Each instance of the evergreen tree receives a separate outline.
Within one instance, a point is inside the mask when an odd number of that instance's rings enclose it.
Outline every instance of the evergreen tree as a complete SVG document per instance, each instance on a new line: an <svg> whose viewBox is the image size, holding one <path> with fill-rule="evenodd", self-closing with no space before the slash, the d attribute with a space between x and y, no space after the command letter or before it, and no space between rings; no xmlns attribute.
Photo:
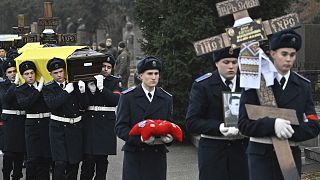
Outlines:
<svg viewBox="0 0 320 180"><path fill-rule="evenodd" d="M192 42L210 37L224 32L225 27L229 27L233 25L233 20L232 16L221 18L218 17L215 4L222 1L204 0L190 0L186 1L176 0L159 0L155 1L145 0L136 0L135 12L136 22L141 27L144 39L142 42L142 49L146 54L159 56L164 65L164 69L161 75L161 85L173 95L174 103L174 120L178 123L183 124L187 108L189 97L189 92L194 79L205 73L210 72L215 68L212 59L212 54L197 57ZM260 0L261 7L249 11L251 17L256 18L261 16L263 20L286 14L285 10L287 9L289 1L264 0Z"/></svg>

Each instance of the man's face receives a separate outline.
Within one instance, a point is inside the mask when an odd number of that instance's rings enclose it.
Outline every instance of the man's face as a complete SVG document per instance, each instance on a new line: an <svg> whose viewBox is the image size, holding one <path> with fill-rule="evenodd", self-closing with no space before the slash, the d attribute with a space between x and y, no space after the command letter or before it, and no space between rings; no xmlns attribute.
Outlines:
<svg viewBox="0 0 320 180"><path fill-rule="evenodd" d="M274 64L279 73L283 75L287 74L288 72L292 67L296 59L296 50L293 48L280 48L276 50L271 50L270 54L274 62Z"/></svg>
<svg viewBox="0 0 320 180"><path fill-rule="evenodd" d="M110 75L111 75L112 67L112 65L110 63L104 62L102 64L102 72L101 70L102 75L106 77Z"/></svg>
<svg viewBox="0 0 320 180"><path fill-rule="evenodd" d="M112 41L108 39L106 41L106 46L109 47L112 45Z"/></svg>
<svg viewBox="0 0 320 180"><path fill-rule="evenodd" d="M215 63L217 68L219 72L225 79L230 80L234 78L237 72L238 67L238 63L236 58L224 58L219 61Z"/></svg>
<svg viewBox="0 0 320 180"><path fill-rule="evenodd" d="M50 72L50 74L54 80L55 81L59 83L63 83L65 80L65 70L63 68L59 68L59 69L54 70Z"/></svg>
<svg viewBox="0 0 320 180"><path fill-rule="evenodd" d="M22 75L22 76L25 81L25 83L29 84L33 84L35 81L35 75L36 75L34 70L33 69L29 69L25 71L24 72Z"/></svg>
<svg viewBox="0 0 320 180"><path fill-rule="evenodd" d="M232 99L231 102L231 104L229 104L229 108L231 112L232 115L234 115L238 116L239 112L240 99Z"/></svg>
<svg viewBox="0 0 320 180"><path fill-rule="evenodd" d="M2 58L6 57L6 51L4 49L0 49L0 58Z"/></svg>
<svg viewBox="0 0 320 180"><path fill-rule="evenodd" d="M140 74L140 79L141 79L143 84L148 87L151 88L155 87L158 84L159 80L159 70L155 69L150 69L152 70L147 70Z"/></svg>
<svg viewBox="0 0 320 180"><path fill-rule="evenodd" d="M5 73L7 78L9 79L7 80L14 81L15 79L15 77L17 73L16 67L11 67L7 69Z"/></svg>

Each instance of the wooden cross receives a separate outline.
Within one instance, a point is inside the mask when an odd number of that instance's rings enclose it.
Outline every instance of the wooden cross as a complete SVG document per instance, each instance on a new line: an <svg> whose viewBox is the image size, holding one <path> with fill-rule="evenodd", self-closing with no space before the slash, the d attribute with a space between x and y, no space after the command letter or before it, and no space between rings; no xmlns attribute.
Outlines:
<svg viewBox="0 0 320 180"><path fill-rule="evenodd" d="M300 26L300 21L297 13L293 13L270 20L263 21L259 19L252 22L231 28L226 28L226 32L219 35L198 41L193 43L198 56L209 53L227 47L235 48L239 47L242 43L266 40L268 35L288 29L296 28ZM271 88L266 86L264 79L262 77L260 89L257 92L261 106L254 106L246 105L249 118L253 120L256 120L263 117L270 117L270 115L275 115L275 118L283 118L291 121L291 124L299 125L295 111L276 108L277 106L274 95ZM275 151L283 176L285 180L299 180L300 178L299 173L298 173L288 140L281 140L275 137L271 137ZM238 20L249 16L247 9L259 6L260 5L259 0L228 0L216 4L219 16L220 17L232 14L235 20Z"/></svg>
<svg viewBox="0 0 320 180"><path fill-rule="evenodd" d="M267 36L271 34L288 29L296 28L300 26L300 21L298 16L295 12L294 13L279 17L274 19L263 21L259 19L247 24L236 27L226 29L226 32L218 35L201 40L193 43L196 53L198 56L212 52L226 47L230 47L235 48L239 46L245 42L266 40ZM216 4L217 10L220 17L232 14L235 20L238 20L245 17L250 17L247 9L259 6L260 5L259 0L228 0Z"/></svg>
<svg viewBox="0 0 320 180"><path fill-rule="evenodd" d="M19 34L17 35L22 35L29 32L30 31L30 27L29 26L25 26L24 23L25 23L24 20L24 14L19 14L18 17L18 25L17 27L13 27L14 33Z"/></svg>

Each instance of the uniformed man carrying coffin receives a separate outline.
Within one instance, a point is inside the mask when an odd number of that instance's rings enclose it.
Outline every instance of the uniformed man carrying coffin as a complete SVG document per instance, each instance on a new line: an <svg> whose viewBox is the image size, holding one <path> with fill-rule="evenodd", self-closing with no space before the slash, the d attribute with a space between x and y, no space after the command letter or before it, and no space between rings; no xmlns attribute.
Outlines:
<svg viewBox="0 0 320 180"><path fill-rule="evenodd" d="M114 57L110 54L106 54L105 62L102 63L101 75L95 76L97 82L89 82L87 86L89 90L87 93L90 99L88 108L83 118L84 128L84 159L81 168L81 180L92 180L96 170L95 180L106 180L106 176L108 165L108 155L116 155L116 146L117 142L114 130L115 124L115 111L120 95L121 89L119 85L121 81L121 79L111 75L111 73L115 63Z"/></svg>
<svg viewBox="0 0 320 180"><path fill-rule="evenodd" d="M129 136L129 132L134 125L146 119L152 119L171 120L172 114L172 96L157 86L159 79L159 74L161 70L161 62L155 57L149 56L139 62L137 68L140 77L143 82L135 88L131 88L121 93L117 111L117 119L115 128L117 136L125 141L125 144L122 149L124 151L123 170L122 180L165 180L166 178L167 165L166 154L168 151L164 142L168 143L172 141L172 136L170 141L166 141L161 138L162 143L154 146L154 136L152 141L148 141L145 143L141 141L140 136Z"/></svg>
<svg viewBox="0 0 320 180"><path fill-rule="evenodd" d="M25 132L26 142L27 157L26 170L26 180L34 180L38 179L45 180L50 180L50 176L49 172L51 161L51 154L49 136L49 132L48 125L50 117L49 109L45 103L42 91L44 80L42 76L40 81L36 83L36 76L37 70L35 64L31 61L23 61L19 66L19 70L21 75L25 81L25 83L17 87L16 92L17 99L19 104L26 112Z"/></svg>
<svg viewBox="0 0 320 180"><path fill-rule="evenodd" d="M81 118L82 120L82 115L79 111L87 108L88 99L85 93L85 85L83 81L81 81L77 84L67 83L65 77L65 72L66 64L64 60L57 58L50 59L47 64L47 69L54 80L44 85L43 91L44 99L51 112L49 127L49 133L52 156L53 161L55 162L55 166L53 176L53 180L76 180L77 176L79 163L82 159L83 153L83 132Z"/></svg>
<svg viewBox="0 0 320 180"><path fill-rule="evenodd" d="M186 125L187 129L190 133L201 134L198 151L199 180L206 180L214 179L219 180L248 180L248 173L247 160L245 152L247 141L241 136L239 136L239 130L235 127L225 127L224 118L224 111L222 97L222 92L225 91L238 92L241 90L239 86L239 76L237 76L238 65L237 58L239 54L239 49L230 50L230 48L225 48L214 52L214 59L217 70L207 74L195 80L190 93L189 105L186 117Z"/></svg>
<svg viewBox="0 0 320 180"><path fill-rule="evenodd" d="M296 59L296 53L301 47L301 36L292 30L286 30L273 35L269 40L270 48L270 54L277 72L276 78L274 79L274 83L271 87L277 104L279 108L294 109L299 122L299 126L295 125L290 125L290 121L285 119L265 117L254 120L249 119L245 104L250 104L259 105L260 103L256 89L251 89L243 92L241 97L238 127L241 132L246 136L250 136L250 140L248 148L249 172L251 180L279 180L284 179L272 144L271 137L274 136L281 139L288 139L291 147L291 152L294 158L297 170L301 175L301 151L298 142L304 141L316 137L319 133L320 129L312 97L310 85L310 81L291 71L291 69Z"/></svg>
<svg viewBox="0 0 320 180"><path fill-rule="evenodd" d="M11 171L13 171L12 176L12 180L17 180L23 177L22 170L22 166L24 158L25 150L25 112L19 104L18 104L15 92L16 87L19 82L19 80L16 68L16 64L14 60L10 59L10 60L5 61L2 68L5 75L5 80L0 83L0 95L2 103L2 118L4 122L4 146L3 169L2 168L3 176L3 180L10 180Z"/></svg>

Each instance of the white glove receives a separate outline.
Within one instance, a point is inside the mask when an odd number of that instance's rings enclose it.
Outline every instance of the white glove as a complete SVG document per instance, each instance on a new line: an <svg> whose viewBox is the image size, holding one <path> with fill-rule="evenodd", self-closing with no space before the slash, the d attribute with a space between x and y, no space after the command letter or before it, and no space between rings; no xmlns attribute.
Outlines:
<svg viewBox="0 0 320 180"><path fill-rule="evenodd" d="M88 85L88 87L91 93L94 94L96 92L96 88L97 88L95 84L93 83L95 82L89 82Z"/></svg>
<svg viewBox="0 0 320 180"><path fill-rule="evenodd" d="M103 75L97 75L93 77L97 78L96 79L97 81L97 88L101 91L103 88L103 79L104 81Z"/></svg>
<svg viewBox="0 0 320 180"><path fill-rule="evenodd" d="M44 78L41 76L38 86L36 89L37 89L40 93L42 89L44 84Z"/></svg>
<svg viewBox="0 0 320 180"><path fill-rule="evenodd" d="M171 134L167 134L166 136L161 136L161 139L163 143L171 143L173 140L173 138Z"/></svg>
<svg viewBox="0 0 320 180"><path fill-rule="evenodd" d="M279 118L278 117L275 121L274 127L275 131L277 137L281 139L286 139L291 138L294 132L294 131L290 124L290 121Z"/></svg>
<svg viewBox="0 0 320 180"><path fill-rule="evenodd" d="M73 83L68 83L65 88L64 90L65 90L69 93L71 93L74 89Z"/></svg>
<svg viewBox="0 0 320 180"><path fill-rule="evenodd" d="M18 85L19 83L19 77L18 72L15 76L15 79L14 84Z"/></svg>
<svg viewBox="0 0 320 180"><path fill-rule="evenodd" d="M155 138L156 137L152 136L147 140L143 141L142 138L142 137L141 135L141 140L142 142L147 144L150 145L154 145Z"/></svg>
<svg viewBox="0 0 320 180"><path fill-rule="evenodd" d="M224 123L221 123L219 127L220 132L225 136L234 136L238 135L239 131L238 128L232 127L225 127Z"/></svg>
<svg viewBox="0 0 320 180"><path fill-rule="evenodd" d="M79 80L78 85L80 93L85 93L85 83L81 80Z"/></svg>

